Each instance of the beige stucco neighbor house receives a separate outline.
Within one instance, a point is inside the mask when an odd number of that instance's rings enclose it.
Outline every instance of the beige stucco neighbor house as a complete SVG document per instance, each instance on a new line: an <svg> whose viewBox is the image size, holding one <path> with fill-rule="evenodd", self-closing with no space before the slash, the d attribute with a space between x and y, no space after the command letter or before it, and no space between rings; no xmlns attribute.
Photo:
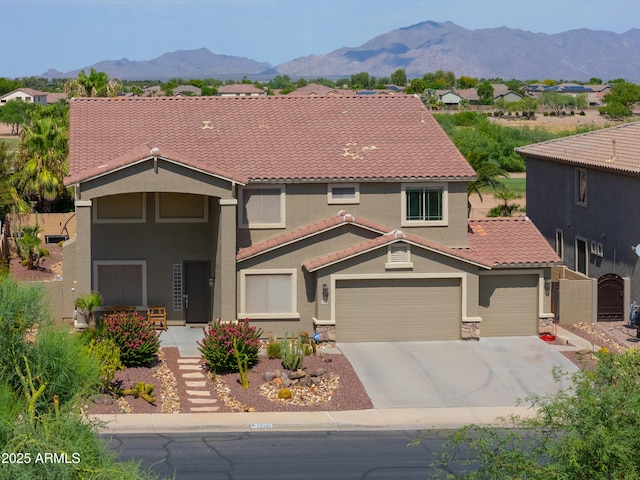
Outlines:
<svg viewBox="0 0 640 480"><path fill-rule="evenodd" d="M65 290L74 296L93 290L101 291L106 305L166 305L170 325L248 318L267 333L318 332L321 338L354 341L454 339L506 335L534 335L550 326L549 269L561 260L528 219L467 220L467 183L477 175L420 101L411 95L387 96L299 97L231 97L72 99L70 110L70 164L66 184L76 188L77 236L65 243Z"/></svg>
<svg viewBox="0 0 640 480"><path fill-rule="evenodd" d="M29 88L21 88L12 91L0 96L0 107L10 101L15 100L22 101L28 103L34 103L42 105L47 105L47 99L48 93L39 91Z"/></svg>

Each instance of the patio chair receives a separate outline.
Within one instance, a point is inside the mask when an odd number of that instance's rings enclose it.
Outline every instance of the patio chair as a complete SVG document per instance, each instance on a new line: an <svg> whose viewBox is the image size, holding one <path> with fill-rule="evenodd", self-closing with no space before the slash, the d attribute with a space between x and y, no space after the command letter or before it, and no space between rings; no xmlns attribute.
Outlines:
<svg viewBox="0 0 640 480"><path fill-rule="evenodd" d="M149 322L150 322L154 325L156 329L167 330L166 307L164 306L149 306L147 314Z"/></svg>

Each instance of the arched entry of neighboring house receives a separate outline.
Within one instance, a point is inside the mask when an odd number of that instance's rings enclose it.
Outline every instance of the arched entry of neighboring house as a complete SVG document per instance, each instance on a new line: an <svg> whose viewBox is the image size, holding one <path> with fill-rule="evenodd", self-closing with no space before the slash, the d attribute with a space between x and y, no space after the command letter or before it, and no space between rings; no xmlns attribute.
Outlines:
<svg viewBox="0 0 640 480"><path fill-rule="evenodd" d="M623 279L619 276L615 274L605 274L598 279L598 320L624 320L624 288Z"/></svg>

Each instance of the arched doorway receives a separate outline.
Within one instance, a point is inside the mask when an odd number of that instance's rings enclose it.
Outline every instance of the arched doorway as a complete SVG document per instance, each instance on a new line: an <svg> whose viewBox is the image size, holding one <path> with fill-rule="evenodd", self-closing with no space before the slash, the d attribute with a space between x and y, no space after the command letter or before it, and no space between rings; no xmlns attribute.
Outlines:
<svg viewBox="0 0 640 480"><path fill-rule="evenodd" d="M623 280L619 275L613 274L605 274L598 279L598 317L598 321L604 320L615 321L624 319L624 284Z"/></svg>

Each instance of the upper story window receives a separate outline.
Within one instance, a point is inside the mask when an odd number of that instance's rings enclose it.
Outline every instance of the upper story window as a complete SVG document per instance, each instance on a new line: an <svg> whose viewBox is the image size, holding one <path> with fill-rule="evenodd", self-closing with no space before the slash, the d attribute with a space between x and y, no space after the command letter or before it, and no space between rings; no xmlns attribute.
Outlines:
<svg viewBox="0 0 640 480"><path fill-rule="evenodd" d="M402 226L423 225L430 226L447 224L447 206L448 192L446 184L426 184L422 185L404 184L402 187Z"/></svg>
<svg viewBox="0 0 640 480"><path fill-rule="evenodd" d="M96 198L93 210L93 217L94 223L142 223L146 222L146 205L144 193L127 193Z"/></svg>
<svg viewBox="0 0 640 480"><path fill-rule="evenodd" d="M359 204L359 184L355 183L343 183L338 184L328 184L328 194L327 192L328 200L327 198L328 204Z"/></svg>
<svg viewBox="0 0 640 480"><path fill-rule="evenodd" d="M195 223L208 221L208 197L202 195L165 192L157 192L155 196L155 221L159 223L173 223L186 222Z"/></svg>
<svg viewBox="0 0 640 480"><path fill-rule="evenodd" d="M285 217L285 197L284 186L265 186L263 187L246 187L240 190L240 195L239 224L241 228L283 228L286 226Z"/></svg>
<svg viewBox="0 0 640 480"><path fill-rule="evenodd" d="M587 170L582 168L576 168L575 172L575 201L577 205L586 206L587 204Z"/></svg>

